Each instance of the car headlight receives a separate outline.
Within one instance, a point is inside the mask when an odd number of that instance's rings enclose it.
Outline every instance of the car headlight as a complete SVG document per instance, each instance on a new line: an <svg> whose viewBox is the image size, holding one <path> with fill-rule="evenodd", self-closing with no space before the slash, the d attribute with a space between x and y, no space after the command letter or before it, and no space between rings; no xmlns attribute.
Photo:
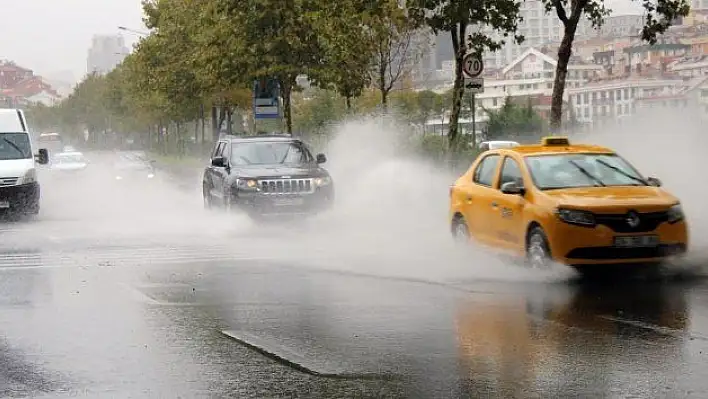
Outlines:
<svg viewBox="0 0 708 399"><path fill-rule="evenodd" d="M258 185L256 180L252 179L238 179L237 178L236 183L237 188L242 189L248 189L252 190L257 188Z"/></svg>
<svg viewBox="0 0 708 399"><path fill-rule="evenodd" d="M675 223L680 221L684 219L685 217L681 204L677 204L668 209L668 222L671 223Z"/></svg>
<svg viewBox="0 0 708 399"><path fill-rule="evenodd" d="M595 216L590 212L578 210L566 209L561 208L556 211L557 215L562 221L567 223L572 224L591 227L596 225Z"/></svg>
<svg viewBox="0 0 708 399"><path fill-rule="evenodd" d="M33 183L37 181L36 174L36 170L34 169L29 169L23 177L19 179L18 184L19 185L28 184Z"/></svg>
<svg viewBox="0 0 708 399"><path fill-rule="evenodd" d="M154 174L151 173L147 175L147 178L150 179L154 178Z"/></svg>
<svg viewBox="0 0 708 399"><path fill-rule="evenodd" d="M115 179L118 180L122 180L122 177L120 176L116 176Z"/></svg>
<svg viewBox="0 0 708 399"><path fill-rule="evenodd" d="M332 183L332 180L330 176L321 176L323 177L318 177L314 179L314 184L318 187L320 187L328 185Z"/></svg>

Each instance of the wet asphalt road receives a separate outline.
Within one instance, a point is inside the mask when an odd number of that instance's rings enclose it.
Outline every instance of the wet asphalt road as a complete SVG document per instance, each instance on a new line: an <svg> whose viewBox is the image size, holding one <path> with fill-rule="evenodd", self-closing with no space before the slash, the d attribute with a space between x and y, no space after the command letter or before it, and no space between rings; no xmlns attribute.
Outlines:
<svg viewBox="0 0 708 399"><path fill-rule="evenodd" d="M406 242L385 244L388 250L377 249L386 235L346 233L324 222L316 229L301 225L255 227L224 215L204 213L197 194L175 190L175 179L148 184L121 185L99 172L78 178L45 178L43 212L36 220L0 223L0 397L256 397L410 397L441 398L471 397L528 398L573 397L702 398L708 396L708 285L698 276L669 280L584 281L565 273L547 279L478 277L447 266L460 260L435 261L435 252L403 257ZM339 241L368 243L354 248L330 250ZM465 266L478 267L482 257L468 257ZM521 270L509 269L507 274L523 274ZM419 270L446 271L434 275Z"/></svg>

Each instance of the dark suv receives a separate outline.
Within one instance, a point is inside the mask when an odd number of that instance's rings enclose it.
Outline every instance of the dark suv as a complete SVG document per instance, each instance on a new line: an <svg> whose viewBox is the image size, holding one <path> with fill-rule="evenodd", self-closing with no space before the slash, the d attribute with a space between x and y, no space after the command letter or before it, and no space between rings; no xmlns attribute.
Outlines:
<svg viewBox="0 0 708 399"><path fill-rule="evenodd" d="M227 136L220 138L211 156L210 166L205 169L203 180L203 195L205 207L210 208L219 206L228 210L237 209L242 210L254 217L289 214L312 214L330 207L334 199L334 187L330 174L319 165L327 161L324 153L313 157L306 144L299 139L288 136L269 135L265 136Z"/></svg>

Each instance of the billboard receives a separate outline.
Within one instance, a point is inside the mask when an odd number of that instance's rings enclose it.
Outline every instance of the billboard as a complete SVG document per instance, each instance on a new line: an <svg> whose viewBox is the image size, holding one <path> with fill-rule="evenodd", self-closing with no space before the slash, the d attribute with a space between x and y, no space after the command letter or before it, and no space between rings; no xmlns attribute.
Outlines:
<svg viewBox="0 0 708 399"><path fill-rule="evenodd" d="M254 81L253 94L254 119L274 119L280 117L279 85L276 79L269 77L262 77Z"/></svg>

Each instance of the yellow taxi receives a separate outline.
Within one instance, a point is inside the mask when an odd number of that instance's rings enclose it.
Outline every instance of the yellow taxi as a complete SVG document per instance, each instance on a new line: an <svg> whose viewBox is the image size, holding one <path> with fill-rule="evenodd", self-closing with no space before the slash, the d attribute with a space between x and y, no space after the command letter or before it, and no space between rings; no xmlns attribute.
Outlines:
<svg viewBox="0 0 708 399"><path fill-rule="evenodd" d="M594 145L572 144L567 137L545 137L539 145L523 145L487 151L481 154L468 170L451 186L449 218L452 234L464 240L471 238L480 243L524 256L529 266L544 269L556 262L576 267L605 264L658 263L686 252L689 240L687 224L679 199L662 189L660 179L644 176L626 160L610 149Z"/></svg>

